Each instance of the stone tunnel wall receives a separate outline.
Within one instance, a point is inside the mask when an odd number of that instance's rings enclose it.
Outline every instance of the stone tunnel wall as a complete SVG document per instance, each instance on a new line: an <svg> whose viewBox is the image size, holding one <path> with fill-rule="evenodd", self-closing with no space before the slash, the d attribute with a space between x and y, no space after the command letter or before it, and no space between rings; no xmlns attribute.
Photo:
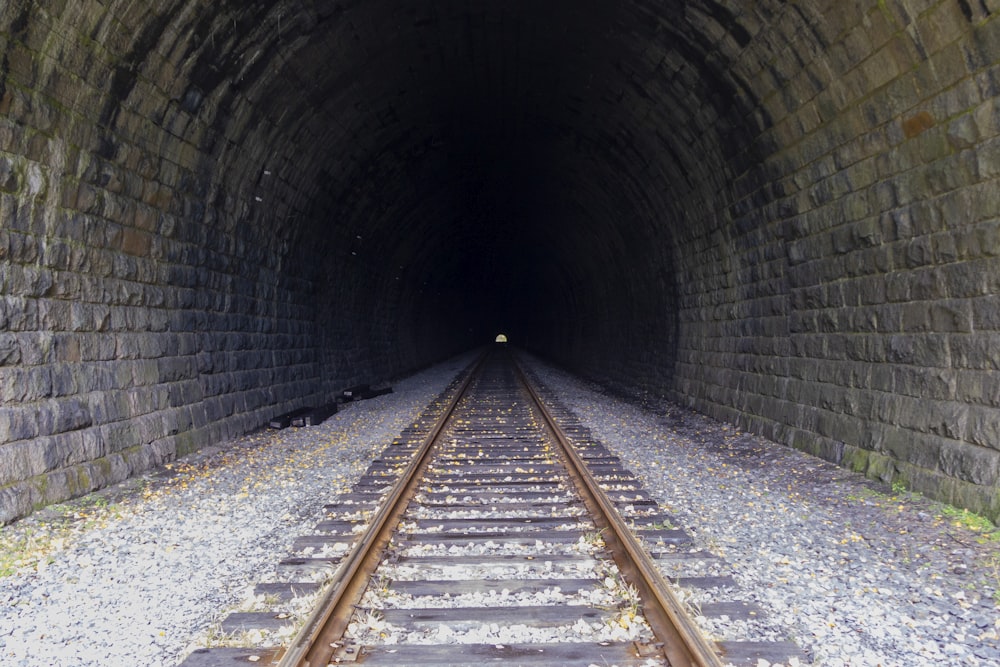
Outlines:
<svg viewBox="0 0 1000 667"><path fill-rule="evenodd" d="M581 47L595 69L538 80L607 86L600 106L587 107L585 98L557 99L537 116L564 124L566 142L588 159L566 200L588 197L584 225L569 214L547 238L572 237L558 274L538 270L558 304L533 320L537 350L614 384L648 390L861 471L1000 517L1000 186L1000 7L992 0L902 0L729 3L634 2L601 5L614 22L634 20L617 36L633 56L612 63ZM338 386L408 370L460 349L471 340L462 332L446 337L427 322L450 307L449 271L438 271L445 296L431 304L403 285L421 272L400 263L401 281L378 262L388 237L406 231L386 210L404 215L427 184L445 141L401 124L380 75L407 77L390 51L371 69L345 70L322 92L305 87L334 61L294 58L325 10L334 17L341 3L11 1L0 9L0 521L118 480L190 450L256 428L277 411L325 397ZM382 35L378 15L336 22L329 53L347 59L360 35ZM666 6L695 33L684 53L649 20ZM419 235L450 247L429 203ZM398 23L433 35L434 21L401 13ZM349 196L326 198L324 179L349 182ZM382 215L379 239L348 229ZM449 264L422 250L425 275ZM343 148L345 159L332 162L315 146ZM413 115L439 122L429 101ZM614 113L600 135L587 124ZM435 101L443 83L425 81ZM468 83L484 73L468 67ZM449 34L463 23L440 23ZM351 104L350 93L374 105Z"/></svg>
<svg viewBox="0 0 1000 667"><path fill-rule="evenodd" d="M168 21L184 15L185 2L160 3L155 12L141 3L5 2L0 8L0 476L0 524L40 506L91 491L198 448L253 430L281 411L330 397L320 378L347 383L374 368L384 372L421 362L410 358L396 366L364 357L368 350L355 350L352 367L321 368L330 351L320 351L316 317L317 272L296 253L295 219L303 213L301 188L293 193L287 181L302 152L296 141L273 141L274 123L256 115L247 99L208 98L189 71L199 45L208 43L192 13L188 32ZM337 285L347 294L358 287L349 277ZM341 307L341 319L365 315Z"/></svg>
<svg viewBox="0 0 1000 667"><path fill-rule="evenodd" d="M672 380L672 396L682 403L880 479L895 482L996 518L1000 515L1000 269L1000 23L978 2L874 3L856 13L829 2L826 9L788 11L773 33L753 44L785 43L777 58L741 58L744 69L756 62L766 66L739 71L760 100L754 115L769 120L753 142L763 158L728 176L732 187L696 193L701 205L677 254L681 290L679 362Z"/></svg>
<svg viewBox="0 0 1000 667"><path fill-rule="evenodd" d="M616 388L657 394L876 478L1000 519L1000 90L1000 4L949 0L845 3L839 1L787 4L767 18L764 5L735 11L735 20L746 32L743 51L716 25L715 45L703 60L718 65L719 80L734 82L729 104L710 105L708 90L688 127L659 126L681 134L689 153L667 163L688 165L686 174L667 168L646 183L680 204L658 206L658 217L672 220L672 239L649 238L609 265L628 268L634 289L664 294L675 287L676 298L648 298L643 322L632 321L626 299L620 295L555 309L549 338L538 340L537 351ZM641 96L666 106L699 88L697 80L680 90L665 89L656 72L641 71L632 78L647 82ZM649 247L669 241L675 275L663 281ZM577 291L598 295L607 282L598 274ZM645 140L637 133L630 148L640 153L660 136L657 132Z"/></svg>

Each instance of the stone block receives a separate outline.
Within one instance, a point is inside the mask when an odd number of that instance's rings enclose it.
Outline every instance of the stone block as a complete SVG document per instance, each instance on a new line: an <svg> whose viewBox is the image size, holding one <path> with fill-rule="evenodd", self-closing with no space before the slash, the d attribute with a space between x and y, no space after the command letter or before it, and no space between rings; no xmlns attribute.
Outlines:
<svg viewBox="0 0 1000 667"><path fill-rule="evenodd" d="M18 191L20 185L17 170L13 161L6 156L0 155L0 192L4 192L13 193Z"/></svg>
<svg viewBox="0 0 1000 667"><path fill-rule="evenodd" d="M108 452L122 452L139 444L138 436L136 435L134 425L129 421L120 421L100 426L100 438L104 442Z"/></svg>
<svg viewBox="0 0 1000 667"><path fill-rule="evenodd" d="M948 126L947 131L947 139L952 149L958 151L974 148L980 139L978 128L975 121L975 117L971 114L964 114L951 122Z"/></svg>
<svg viewBox="0 0 1000 667"><path fill-rule="evenodd" d="M995 137L979 143L976 148L976 152L978 163L978 174L983 179L995 179L1000 176L1000 137Z"/></svg>
<svg viewBox="0 0 1000 667"><path fill-rule="evenodd" d="M143 334L122 332L113 336L115 343L115 358L119 360L132 360L141 358L140 343Z"/></svg>
<svg viewBox="0 0 1000 667"><path fill-rule="evenodd" d="M88 406L93 425L97 426L110 424L127 418L130 414L128 408L127 399L123 392L101 392L90 394Z"/></svg>
<svg viewBox="0 0 1000 667"><path fill-rule="evenodd" d="M929 307L927 302L919 302L906 303L901 306L902 318L902 331L909 333L933 331L929 312Z"/></svg>
<svg viewBox="0 0 1000 667"><path fill-rule="evenodd" d="M40 439L35 442L44 458L44 471L50 471L65 467L71 464L77 463L81 460L78 454L81 448L82 438L80 432L73 432Z"/></svg>
<svg viewBox="0 0 1000 667"><path fill-rule="evenodd" d="M75 395L79 390L78 380L83 379L80 377L81 371L80 365L74 364L64 364L53 364L48 368L48 372L51 384L50 396L55 397L65 397Z"/></svg>
<svg viewBox="0 0 1000 667"><path fill-rule="evenodd" d="M1000 292L991 292L988 296L984 296L969 300L972 314L974 329L978 331L987 331L989 332L1000 331ZM990 276L991 283L994 278ZM1000 279L999 275L996 279Z"/></svg>
<svg viewBox="0 0 1000 667"><path fill-rule="evenodd" d="M977 68L982 67L1000 62L1000 28L995 21L988 21L977 26L972 35L968 57L972 61L972 65Z"/></svg>
<svg viewBox="0 0 1000 667"><path fill-rule="evenodd" d="M36 495L35 504L40 507L68 498L83 495L91 489L81 488L77 480L77 471L73 469L60 469L38 477L33 480Z"/></svg>
<svg viewBox="0 0 1000 667"><path fill-rule="evenodd" d="M885 429L880 452L898 461L909 463L916 466L930 470L936 469L940 455L940 450L944 443L940 438L907 430L899 427Z"/></svg>
<svg viewBox="0 0 1000 667"><path fill-rule="evenodd" d="M1000 408L990 406L972 405L967 407L969 416L966 425L966 432L963 440L974 445L994 450L1000 452Z"/></svg>
<svg viewBox="0 0 1000 667"><path fill-rule="evenodd" d="M942 367L947 366L948 357L947 336L932 334L915 334L913 335L896 335L888 337L887 358L888 362L931 367Z"/></svg>
<svg viewBox="0 0 1000 667"><path fill-rule="evenodd" d="M0 488L27 479L46 471L43 444L36 440L22 440L5 444L0 440Z"/></svg>
<svg viewBox="0 0 1000 667"><path fill-rule="evenodd" d="M93 422L88 405L85 401L79 398L70 398L68 399L61 399L53 402L53 433L62 433L82 429L91 426Z"/></svg>
<svg viewBox="0 0 1000 667"><path fill-rule="evenodd" d="M29 367L52 363L54 359L52 354L54 335L48 331L33 332L17 334L18 343L21 349L21 365Z"/></svg>
<svg viewBox="0 0 1000 667"><path fill-rule="evenodd" d="M158 437L164 435L175 436L181 433L190 432L193 427L193 418L189 409L185 406L183 407L168 409L161 413L162 424L160 427L160 433Z"/></svg>
<svg viewBox="0 0 1000 667"><path fill-rule="evenodd" d="M978 332L973 334L960 336L952 336L949 342L951 348L952 364L955 368L960 368L995 371L1000 369L1000 356L994 354L1000 344L1000 333L984 332Z"/></svg>
<svg viewBox="0 0 1000 667"><path fill-rule="evenodd" d="M40 255L38 240L31 233L22 233L11 230L7 236L7 256L12 263L26 265L38 262ZM31 285L36 293L32 296L37 296L46 292L52 286L43 284L47 274L42 275L39 269L31 268L32 273L18 275L16 271L25 271L24 267L16 267L12 265L8 269L8 275L11 279L10 288L11 293L19 294L17 284Z"/></svg>
<svg viewBox="0 0 1000 667"><path fill-rule="evenodd" d="M884 434L888 427L884 424L874 421L869 421L863 431L861 440L855 444L864 450L881 451L884 438Z"/></svg>
<svg viewBox="0 0 1000 667"><path fill-rule="evenodd" d="M137 337L135 341L138 346L139 359L159 359L164 356L165 350L164 337L152 333L147 334L142 334Z"/></svg>
<svg viewBox="0 0 1000 667"><path fill-rule="evenodd" d="M1000 93L1000 87L994 86L988 84L985 86L988 90L995 88L995 92L989 92L984 96L985 98L972 112L977 133L981 138L994 137L1000 135L1000 103L995 96Z"/></svg>
<svg viewBox="0 0 1000 667"><path fill-rule="evenodd" d="M1000 451L959 442L950 442L940 449L938 469L946 476L978 485L987 486L996 486L1000 480Z"/></svg>
<svg viewBox="0 0 1000 667"><path fill-rule="evenodd" d="M190 357L168 357L157 360L158 372L160 381L165 383L182 381L196 377L196 361Z"/></svg>
<svg viewBox="0 0 1000 667"><path fill-rule="evenodd" d="M30 513L34 506L30 483L26 482L0 487L0 525L11 522Z"/></svg>
<svg viewBox="0 0 1000 667"><path fill-rule="evenodd" d="M1000 374L996 373L967 370L969 371L958 371L956 383L956 398L962 402L1000 408ZM1000 363L998 359L995 363Z"/></svg>
<svg viewBox="0 0 1000 667"><path fill-rule="evenodd" d="M142 446L135 446L121 452L122 460L132 475L137 472L150 469L168 459L161 458L165 449L161 440L150 445Z"/></svg>
<svg viewBox="0 0 1000 667"><path fill-rule="evenodd" d="M869 467L869 462L873 452L861 448L848 445L844 449L843 453L838 464L848 469L858 473L865 474ZM800 445L792 444L797 449L803 449Z"/></svg>
<svg viewBox="0 0 1000 667"><path fill-rule="evenodd" d="M887 484L893 480L896 474L898 463L895 459L883 455L877 452L869 452L863 472L868 478L877 480Z"/></svg>
<svg viewBox="0 0 1000 667"><path fill-rule="evenodd" d="M50 434L52 429L42 432L42 425L49 421L48 407L43 402L34 404L20 405L10 407L0 407L0 434L4 434L4 442L14 442L31 439L43 434Z"/></svg>
<svg viewBox="0 0 1000 667"><path fill-rule="evenodd" d="M0 332L0 367L5 366L15 366L21 362L21 356L20 345L17 336L11 333L4 333Z"/></svg>
<svg viewBox="0 0 1000 667"><path fill-rule="evenodd" d="M134 362L125 360L121 361L112 361L107 364L107 368L111 371L111 387L114 389L123 389L131 386L132 382Z"/></svg>
<svg viewBox="0 0 1000 667"><path fill-rule="evenodd" d="M49 270L33 266L17 264L7 265L6 288L13 295L37 299L46 295L53 286L53 279L52 274ZM11 234L9 238L11 243L10 247L13 261L33 262L37 260L37 247L33 239L28 236L19 234ZM25 248L30 248L30 252L26 252Z"/></svg>
<svg viewBox="0 0 1000 667"><path fill-rule="evenodd" d="M99 429L94 428L73 432L80 437L78 445L72 453L71 463L87 461L94 461L105 457L107 453L107 449L104 442L101 438Z"/></svg>
<svg viewBox="0 0 1000 667"><path fill-rule="evenodd" d="M1000 255L1000 222L993 220L986 220L976 225L970 235L965 229L956 232L956 245L959 249L961 259L969 259L979 257L989 258L994 267L1000 268L1000 263L997 259Z"/></svg>
<svg viewBox="0 0 1000 667"><path fill-rule="evenodd" d="M978 261L968 261L951 264L937 269L938 274L946 292L953 298L966 298L980 296L989 293L990 289L988 283L992 261L980 260Z"/></svg>
<svg viewBox="0 0 1000 667"><path fill-rule="evenodd" d="M908 243L894 248L894 265L910 269L914 269L929 265L933 263L933 248L929 237L924 236L911 239Z"/></svg>
<svg viewBox="0 0 1000 667"><path fill-rule="evenodd" d="M968 30L968 24L962 16L957 4L941 2L917 20L917 29L921 40L930 54L935 54L956 40Z"/></svg>
<svg viewBox="0 0 1000 667"><path fill-rule="evenodd" d="M968 421L968 406L952 401L942 401L934 404L934 411L928 411L927 424L927 431L951 440L960 440L966 433Z"/></svg>
<svg viewBox="0 0 1000 667"><path fill-rule="evenodd" d="M930 308L929 313L931 329L936 332L951 332L968 333L972 331L972 317L970 301L948 300L935 302Z"/></svg>
<svg viewBox="0 0 1000 667"><path fill-rule="evenodd" d="M201 401L203 397L203 393L200 384L196 381L186 381L172 384L169 389L169 407L189 406Z"/></svg>
<svg viewBox="0 0 1000 667"><path fill-rule="evenodd" d="M70 330L72 321L72 308L74 304L68 301L47 298L38 300L38 313L41 325L45 330L54 332Z"/></svg>
<svg viewBox="0 0 1000 667"><path fill-rule="evenodd" d="M130 421L133 426L133 430L139 443L148 443L163 437L165 434L163 418L160 414L146 414L137 417L133 417Z"/></svg>
<svg viewBox="0 0 1000 667"><path fill-rule="evenodd" d="M10 374L10 382L0 380L0 385L3 389L3 394L15 403L32 403L52 396L52 380L50 366L41 366L23 367Z"/></svg>

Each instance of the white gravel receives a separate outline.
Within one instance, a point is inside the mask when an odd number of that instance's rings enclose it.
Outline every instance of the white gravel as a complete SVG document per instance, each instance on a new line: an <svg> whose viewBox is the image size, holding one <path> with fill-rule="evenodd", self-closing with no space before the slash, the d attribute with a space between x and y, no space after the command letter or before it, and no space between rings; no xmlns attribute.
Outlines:
<svg viewBox="0 0 1000 667"><path fill-rule="evenodd" d="M280 559L289 554L294 537L311 532L324 505L349 488L377 454L425 408L472 359L466 355L394 384L394 394L351 404L318 427L261 432L170 464L169 468L90 497L56 507L0 529L0 566L15 573L0 578L0 664L32 667L140 664L146 666L177 665L195 638L210 632L213 624L247 601L255 584L268 578Z"/></svg>
<svg viewBox="0 0 1000 667"><path fill-rule="evenodd" d="M885 488L848 471L661 400L627 401L612 397L597 386L531 360L534 372L593 433L643 479L647 489L695 539L699 546L723 557L740 588L723 597L758 602L768 617L743 629L756 636L796 640L818 665L835 667L1000 665L1000 533L972 530L946 513L946 508L917 495ZM675 569L669 575L704 576L705 561L694 561L695 571ZM735 631L712 619L704 619L707 630L719 634ZM692 590L695 601L710 599L711 595ZM710 561L711 574L728 573Z"/></svg>

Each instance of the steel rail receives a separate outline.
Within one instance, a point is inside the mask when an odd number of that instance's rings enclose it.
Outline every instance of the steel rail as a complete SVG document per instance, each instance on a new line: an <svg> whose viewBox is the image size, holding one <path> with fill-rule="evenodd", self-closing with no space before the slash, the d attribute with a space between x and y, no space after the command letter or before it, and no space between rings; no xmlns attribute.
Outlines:
<svg viewBox="0 0 1000 667"><path fill-rule="evenodd" d="M643 602L643 613L661 647L656 646L672 667L723 667L715 646L701 634L666 581L564 434L538 393L511 355L517 377L542 417L544 425L558 445L567 470L625 579L637 589ZM352 616L409 502L415 494L421 475L426 468L437 440L483 365L485 354L475 364L383 502L362 539L338 568L321 602L281 658L278 667L326 667L334 657Z"/></svg>
<svg viewBox="0 0 1000 667"><path fill-rule="evenodd" d="M547 427L559 445L571 476L599 528L604 528L602 535L626 581L636 587L643 602L642 610L671 667L723 667L714 644L706 639L690 617L666 580L588 469L585 463L563 432L520 366L515 360L516 373L542 415Z"/></svg>
<svg viewBox="0 0 1000 667"><path fill-rule="evenodd" d="M361 600L371 574L376 568L409 501L415 493L421 473L429 461L429 455L445 426L482 366L487 355L483 354L476 362L394 486L373 519L365 535L337 570L319 605L306 621L302 629L282 656L279 667L326 667L336 652L335 643L341 640L351 618L355 606Z"/></svg>

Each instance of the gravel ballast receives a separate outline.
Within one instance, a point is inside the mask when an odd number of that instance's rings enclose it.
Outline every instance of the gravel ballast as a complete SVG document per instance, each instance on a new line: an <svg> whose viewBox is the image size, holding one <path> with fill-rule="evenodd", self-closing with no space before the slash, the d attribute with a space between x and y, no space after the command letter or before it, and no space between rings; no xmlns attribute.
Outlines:
<svg viewBox="0 0 1000 667"><path fill-rule="evenodd" d="M988 526L977 531L974 522L916 494L894 490L823 461L661 400L625 400L608 395L597 386L532 360L533 372L587 428L644 480L647 489L703 547L722 557L739 586L732 597L758 603L768 616L755 630L764 638L794 639L819 666L840 666L1000 665L1000 535ZM717 630L709 619L706 630Z"/></svg>
<svg viewBox="0 0 1000 667"><path fill-rule="evenodd" d="M726 559L706 574L731 574L740 586L731 596L760 604L768 615L754 632L796 640L819 666L1000 665L1000 608L995 600L1000 583L1000 544L946 513L946 508L910 493L896 492L844 470L666 402L625 400L609 396L598 387L533 361L533 373L644 481L647 489L702 546ZM376 455L472 360L468 355L393 384L395 393L350 405L318 427L261 432L173 463L170 467L93 496L46 510L0 531L0 664L30 667L56 665L176 665L193 645L204 645L218 621L245 601L256 583L266 579L297 536L311 533L324 504L350 487Z"/></svg>
<svg viewBox="0 0 1000 667"><path fill-rule="evenodd" d="M0 530L0 562L8 575L0 578L0 664L28 667L133 665L156 666L177 665L194 645L212 644L213 626L251 596L255 584L268 578L297 536L311 532L323 505L348 489L375 456L423 410L473 358L466 355L394 384L394 393L369 400L351 403L317 427L263 431L175 462L154 473L80 500L51 508Z"/></svg>

